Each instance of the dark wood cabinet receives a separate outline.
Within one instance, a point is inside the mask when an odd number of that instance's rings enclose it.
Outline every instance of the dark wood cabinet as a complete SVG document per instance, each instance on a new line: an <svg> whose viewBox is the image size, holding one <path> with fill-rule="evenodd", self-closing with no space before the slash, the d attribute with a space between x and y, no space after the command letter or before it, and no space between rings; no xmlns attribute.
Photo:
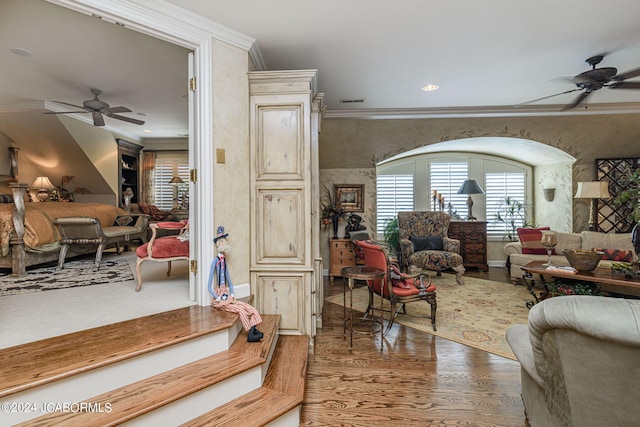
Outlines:
<svg viewBox="0 0 640 427"><path fill-rule="evenodd" d="M118 171L119 186L118 205L123 207L124 203L123 193L127 188L131 188L133 195L131 203L138 203L140 196L140 172L139 168L140 160L140 152L144 147L121 139L117 139L119 164Z"/></svg>
<svg viewBox="0 0 640 427"><path fill-rule="evenodd" d="M448 231L448 237L460 240L461 252L464 262L465 268L474 267L488 272L487 253L487 223L484 221L451 221Z"/></svg>

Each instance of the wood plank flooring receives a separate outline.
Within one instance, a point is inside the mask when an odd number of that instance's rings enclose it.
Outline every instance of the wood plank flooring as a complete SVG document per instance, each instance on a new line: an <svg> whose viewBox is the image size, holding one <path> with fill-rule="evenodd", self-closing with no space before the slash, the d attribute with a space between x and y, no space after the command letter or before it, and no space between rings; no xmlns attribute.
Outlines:
<svg viewBox="0 0 640 427"><path fill-rule="evenodd" d="M354 334L354 349L350 355L347 341L343 338L342 307L329 303L324 303L323 328L318 330L315 345L315 354L309 354L305 399L302 407L301 426L450 426L525 426L524 408L520 396L520 366L516 362L396 324L386 336L383 353L379 348L379 335ZM488 272L468 271L465 275L504 282L506 286L511 286L506 269L490 268ZM337 278L331 283L325 278L324 289L325 297L342 292L342 279ZM369 325L360 323L359 329L366 330Z"/></svg>

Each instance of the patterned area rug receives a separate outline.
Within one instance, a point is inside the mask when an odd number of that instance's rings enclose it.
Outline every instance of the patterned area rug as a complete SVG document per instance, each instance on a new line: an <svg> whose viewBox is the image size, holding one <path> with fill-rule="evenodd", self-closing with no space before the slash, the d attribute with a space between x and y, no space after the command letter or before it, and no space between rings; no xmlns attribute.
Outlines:
<svg viewBox="0 0 640 427"><path fill-rule="evenodd" d="M118 260L114 259L102 260L99 271L94 271L94 257L90 259L74 260L65 262L64 269L60 271L56 271L57 262L49 264L44 267L27 271L27 276L19 278L14 278L9 275L0 277L0 296L14 295L35 292L66 288L114 283L133 280L134 276L129 264L126 260Z"/></svg>
<svg viewBox="0 0 640 427"><path fill-rule="evenodd" d="M527 324L528 312L525 303L533 299L525 287L479 279L464 277L465 285L456 285L455 275L445 274L437 278L435 274L431 277L437 288L437 296L436 333L432 328L430 319L401 314L396 318L397 323L507 358L516 360L506 340L506 330L513 324ZM368 291L364 286L353 290L353 308L363 313L368 303ZM407 314L420 315L430 315L430 305L424 301L407 305ZM326 301L342 305L344 300L342 294L327 297ZM380 302L377 298L374 305L380 307ZM385 307L389 308L387 301Z"/></svg>

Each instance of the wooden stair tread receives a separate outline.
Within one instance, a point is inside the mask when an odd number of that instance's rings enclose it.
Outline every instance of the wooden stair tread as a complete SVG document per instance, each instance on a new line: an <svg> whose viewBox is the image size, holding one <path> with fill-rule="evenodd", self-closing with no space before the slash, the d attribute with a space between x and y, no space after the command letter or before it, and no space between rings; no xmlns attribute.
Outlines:
<svg viewBox="0 0 640 427"><path fill-rule="evenodd" d="M171 370L88 399L91 403L111 404L111 412L51 413L17 425L57 426L62 423L66 426L99 426L116 425L127 421L232 377L237 374L260 365L267 359L229 349ZM261 325L266 335L260 343L250 343L256 347L270 347L277 334L280 315L263 315L263 321ZM248 339L244 331L237 336L236 341Z"/></svg>
<svg viewBox="0 0 640 427"><path fill-rule="evenodd" d="M0 350L0 376L3 380L0 386L0 398L4 396L104 366L178 343L228 328L237 320L237 315L217 310L207 306L192 305L188 307L63 335Z"/></svg>
<svg viewBox="0 0 640 427"><path fill-rule="evenodd" d="M220 426L262 426L274 420L302 403L304 398L304 384L307 367L309 336L280 336L262 387L237 398L182 425L181 427Z"/></svg>

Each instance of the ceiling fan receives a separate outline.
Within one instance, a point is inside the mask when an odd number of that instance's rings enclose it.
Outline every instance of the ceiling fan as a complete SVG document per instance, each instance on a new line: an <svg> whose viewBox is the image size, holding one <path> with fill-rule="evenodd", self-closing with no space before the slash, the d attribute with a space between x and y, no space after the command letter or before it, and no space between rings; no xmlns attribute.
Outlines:
<svg viewBox="0 0 640 427"><path fill-rule="evenodd" d="M574 76L571 80L578 88L539 98L520 104L523 105L532 103L553 97L577 91L582 91L573 101L562 108L562 111L573 109L583 102L594 92L604 87L611 89L640 89L640 82L628 82L627 79L640 76L640 67L621 74L617 74L617 68L611 67L595 68L603 59L605 55L597 55L587 59L585 62L593 67L592 69Z"/></svg>
<svg viewBox="0 0 640 427"><path fill-rule="evenodd" d="M61 114L84 113L91 113L92 115L94 126L105 126L103 115L111 118L124 121L138 125L142 125L146 122L117 114L120 113L132 112L129 108L123 106L111 107L105 102L101 101L98 97L102 91L98 89L91 89L91 91L94 95L94 98L89 100L84 101L82 106L72 104L60 101L52 101L57 103L67 105L82 110L76 111L54 112L45 112L45 114Z"/></svg>

